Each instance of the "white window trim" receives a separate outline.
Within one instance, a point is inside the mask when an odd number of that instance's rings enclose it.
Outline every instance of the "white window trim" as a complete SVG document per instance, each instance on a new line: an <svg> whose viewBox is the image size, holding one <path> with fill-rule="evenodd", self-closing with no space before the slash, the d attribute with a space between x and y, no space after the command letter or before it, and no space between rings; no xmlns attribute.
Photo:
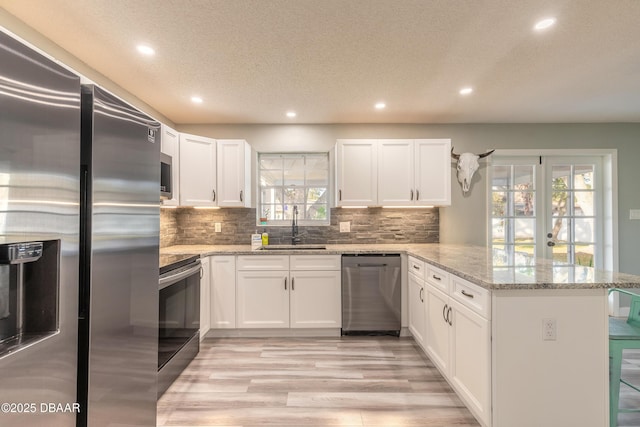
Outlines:
<svg viewBox="0 0 640 427"><path fill-rule="evenodd" d="M260 175L260 155L312 155L316 154L327 155L328 162L327 209L327 219L323 221L319 220L306 220L299 217L298 226L309 226L326 227L330 226L331 217L331 209L333 206L331 202L332 198L331 189L332 191L332 151L281 151L278 150L274 151L255 151L255 166L254 170L255 176L255 186L256 196L255 200L256 214L256 227L291 227L291 220L281 220L277 223L269 222L265 225L260 223L261 194Z"/></svg>

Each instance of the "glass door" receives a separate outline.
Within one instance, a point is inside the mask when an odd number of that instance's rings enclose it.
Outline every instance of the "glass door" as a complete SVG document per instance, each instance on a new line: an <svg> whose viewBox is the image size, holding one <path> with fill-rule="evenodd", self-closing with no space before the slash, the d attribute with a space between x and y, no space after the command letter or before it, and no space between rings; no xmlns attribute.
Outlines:
<svg viewBox="0 0 640 427"><path fill-rule="evenodd" d="M602 268L601 245L602 241L601 176L601 159L597 157L546 157L543 161L545 168L545 183L548 190L546 195L544 241L545 257L560 262Z"/></svg>
<svg viewBox="0 0 640 427"><path fill-rule="evenodd" d="M602 158L595 156L495 156L490 167L491 177L490 212L491 216L490 237L495 265L514 266L532 265L535 257L551 259L555 262L590 266L602 268L603 264L602 244L603 240L602 228L603 202Z"/></svg>

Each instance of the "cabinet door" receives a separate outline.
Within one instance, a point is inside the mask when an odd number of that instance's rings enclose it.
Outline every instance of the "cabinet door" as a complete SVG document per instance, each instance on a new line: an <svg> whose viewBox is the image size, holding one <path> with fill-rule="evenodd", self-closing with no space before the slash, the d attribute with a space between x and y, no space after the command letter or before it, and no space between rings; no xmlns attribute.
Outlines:
<svg viewBox="0 0 640 427"><path fill-rule="evenodd" d="M210 261L209 257L201 258L201 269L200 292L200 340L204 339L205 335L209 330L211 325L210 321L211 317L210 312L211 290L210 277L211 279L210 268Z"/></svg>
<svg viewBox="0 0 640 427"><path fill-rule="evenodd" d="M237 328L289 328L289 280L288 271L237 271Z"/></svg>
<svg viewBox="0 0 640 427"><path fill-rule="evenodd" d="M161 152L172 157L172 198L168 200L163 200L161 205L168 206L179 206L179 173L180 169L179 154L179 133L173 129L163 124L162 126L161 147Z"/></svg>
<svg viewBox="0 0 640 427"><path fill-rule="evenodd" d="M429 139L427 140L414 140L415 150L416 203L417 205L426 206L424 205L447 206L451 204L451 143L450 139Z"/></svg>
<svg viewBox="0 0 640 427"><path fill-rule="evenodd" d="M291 273L291 288L290 293L291 313L291 327L296 328L341 328L341 271L296 271Z"/></svg>
<svg viewBox="0 0 640 427"><path fill-rule="evenodd" d="M218 195L217 204L221 207L250 207L251 203L250 196L250 148L245 140L217 140L217 187Z"/></svg>
<svg viewBox="0 0 640 427"><path fill-rule="evenodd" d="M380 140L378 143L378 204L385 206L404 206L413 205L415 200L414 171L414 145L413 140Z"/></svg>
<svg viewBox="0 0 640 427"><path fill-rule="evenodd" d="M409 320L409 329L413 336L415 341L422 347L424 347L425 317L425 297L424 282L412 274L408 274Z"/></svg>
<svg viewBox="0 0 640 427"><path fill-rule="evenodd" d="M444 375L448 375L450 360L450 326L447 321L447 317L449 308L449 297L427 283L425 287L426 301L425 351L437 367L441 370Z"/></svg>
<svg viewBox="0 0 640 427"><path fill-rule="evenodd" d="M216 206L217 198L215 182L216 178L216 141L213 139L197 136L185 134L180 134L180 206Z"/></svg>
<svg viewBox="0 0 640 427"><path fill-rule="evenodd" d="M236 260L235 256L214 256L210 257L211 265L211 328L217 329L236 328Z"/></svg>
<svg viewBox="0 0 640 427"><path fill-rule="evenodd" d="M483 421L485 426L490 424L491 408L491 394L490 322L455 300L451 299L450 303L453 308L451 334L451 353L450 380L459 395L473 413Z"/></svg>
<svg viewBox="0 0 640 427"><path fill-rule="evenodd" d="M337 181L336 206L377 206L377 140L337 140Z"/></svg>

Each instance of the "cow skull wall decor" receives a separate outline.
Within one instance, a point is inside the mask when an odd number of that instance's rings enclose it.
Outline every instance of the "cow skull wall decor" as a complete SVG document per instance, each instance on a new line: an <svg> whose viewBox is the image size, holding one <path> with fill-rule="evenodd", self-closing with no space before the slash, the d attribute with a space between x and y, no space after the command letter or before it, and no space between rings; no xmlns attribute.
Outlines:
<svg viewBox="0 0 640 427"><path fill-rule="evenodd" d="M469 191L472 178L479 166L478 160L488 156L496 150L492 150L482 154L467 153L455 154L452 146L451 153L452 157L457 160L457 180L462 184L463 193L467 193Z"/></svg>

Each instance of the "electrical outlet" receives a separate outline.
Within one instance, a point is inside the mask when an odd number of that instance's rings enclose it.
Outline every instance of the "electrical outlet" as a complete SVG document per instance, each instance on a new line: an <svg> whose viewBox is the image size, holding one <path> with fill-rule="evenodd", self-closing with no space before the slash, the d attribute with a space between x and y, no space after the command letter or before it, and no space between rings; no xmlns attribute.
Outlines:
<svg viewBox="0 0 640 427"><path fill-rule="evenodd" d="M214 224L215 230L216 233L220 233L221 231L221 223L219 222L217 222Z"/></svg>
<svg viewBox="0 0 640 427"><path fill-rule="evenodd" d="M340 232L342 233L346 233L350 232L350 222L341 222L339 223L340 227Z"/></svg>
<svg viewBox="0 0 640 427"><path fill-rule="evenodd" d="M632 220L640 220L640 209L630 209L629 214L629 219Z"/></svg>
<svg viewBox="0 0 640 427"><path fill-rule="evenodd" d="M550 319L542 319L542 330L543 340L548 341L555 341L557 338L557 326L556 319L548 318Z"/></svg>

